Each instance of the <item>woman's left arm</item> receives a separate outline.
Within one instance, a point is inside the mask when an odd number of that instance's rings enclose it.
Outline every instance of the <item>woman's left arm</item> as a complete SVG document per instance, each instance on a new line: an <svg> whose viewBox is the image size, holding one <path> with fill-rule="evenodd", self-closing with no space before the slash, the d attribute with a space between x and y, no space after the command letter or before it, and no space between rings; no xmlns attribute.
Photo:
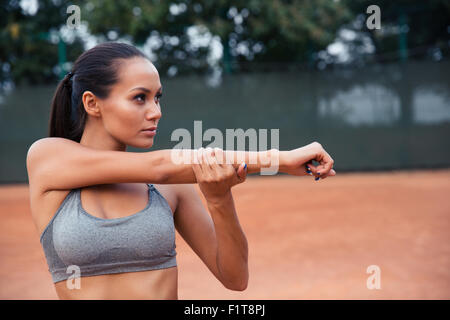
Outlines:
<svg viewBox="0 0 450 320"><path fill-rule="evenodd" d="M239 224L238 218L235 210L233 200L231 196L226 200L221 203L219 202L212 203L207 201L207 206L204 205L198 193L193 184L179 184L173 186L177 194L177 205L174 214L174 221L176 229L180 235L212 273L227 289L239 291L246 290L248 279L247 254L248 256L247 242L246 238Z"/></svg>
<svg viewBox="0 0 450 320"><path fill-rule="evenodd" d="M238 219L231 191L231 187L246 180L246 169L242 164L237 171L231 165L214 163L215 156L207 151L200 156L205 160L200 164L193 165L193 167L200 189L205 197L209 214L197 193L192 185L176 185L178 201L174 216L176 229L179 233L215 276L225 287L232 290L241 291L247 289L248 279L248 248L247 241Z"/></svg>
<svg viewBox="0 0 450 320"><path fill-rule="evenodd" d="M231 191L221 200L213 202L208 201L207 204L214 224L217 241L217 265L223 280L228 283L231 283L238 291L246 290L249 276L248 267L248 247L247 240L239 222L235 208Z"/></svg>

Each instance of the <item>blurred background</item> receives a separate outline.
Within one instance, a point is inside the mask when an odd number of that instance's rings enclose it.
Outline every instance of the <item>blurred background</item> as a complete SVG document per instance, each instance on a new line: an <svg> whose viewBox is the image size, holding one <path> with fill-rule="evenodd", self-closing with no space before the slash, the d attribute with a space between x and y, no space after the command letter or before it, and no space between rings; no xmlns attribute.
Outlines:
<svg viewBox="0 0 450 320"><path fill-rule="evenodd" d="M161 105L163 115L153 149L172 148L177 142L171 140L171 133L179 127L193 132L194 120L203 120L203 129L249 128L280 129L280 150L296 148L317 140L333 156L337 173L379 173L378 178L393 170L448 169L450 165L450 2L445 0L350 1L344 0L261 0L235 1L229 0L127 1L1 0L0 13L0 185L27 184L25 157L29 146L36 140L47 136L50 102L58 81L69 71L76 58L84 51L104 41L118 41L133 44L147 54L159 71L164 89ZM448 202L443 193L450 191L448 185L443 180L439 189L420 190L440 203L439 219L432 222L443 228L441 238L423 242L439 251L440 266L447 269L440 274L441 296L449 297L449 247L443 243L448 240ZM377 186L393 189L371 202L371 208L394 195L400 185L389 186L390 180L377 180ZM380 28L367 28L371 14L366 9L372 4L380 8ZM69 5L77 5L80 10L79 24L73 29L73 11L68 11ZM4 189L3 201L11 201L15 189ZM426 174L419 176L426 181L435 178ZM415 184L407 174L403 182ZM362 185L350 187L346 192L353 192ZM418 290L417 297L424 297L424 291ZM447 171L437 176L449 178ZM405 202L415 198L408 193ZM405 210L401 201L397 210ZM373 189L363 189L367 196ZM429 211L437 215L436 207ZM409 204L411 211L417 206ZM356 293L348 297L361 297Z"/></svg>

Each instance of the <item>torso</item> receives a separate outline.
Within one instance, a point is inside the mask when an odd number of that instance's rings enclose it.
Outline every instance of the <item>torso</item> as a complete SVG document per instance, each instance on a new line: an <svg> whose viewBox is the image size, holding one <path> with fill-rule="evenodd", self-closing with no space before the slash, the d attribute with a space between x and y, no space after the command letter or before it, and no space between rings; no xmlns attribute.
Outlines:
<svg viewBox="0 0 450 320"><path fill-rule="evenodd" d="M178 272L177 267L164 269L93 276L80 278L81 289L68 289L65 280L55 283L56 291L60 299L178 299L177 292ZM124 183L111 185L102 185L82 188L81 199L83 208L91 214L104 219L110 219L123 217L131 215L145 208L148 200L147 185L143 183ZM40 235L48 224L70 190L56 190L47 192L43 194L33 193L31 189L31 209L35 225ZM177 197L174 185L154 185L166 200L174 213L177 206Z"/></svg>

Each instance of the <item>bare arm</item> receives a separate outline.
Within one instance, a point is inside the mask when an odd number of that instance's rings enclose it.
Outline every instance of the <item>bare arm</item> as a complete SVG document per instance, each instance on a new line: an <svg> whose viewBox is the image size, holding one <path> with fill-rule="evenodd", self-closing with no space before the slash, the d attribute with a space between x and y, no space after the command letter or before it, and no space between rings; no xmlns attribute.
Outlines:
<svg viewBox="0 0 450 320"><path fill-rule="evenodd" d="M232 195L231 187L245 181L247 173L242 164L237 171L230 165L215 163L222 157L223 152L219 150L214 156L211 151L203 154L203 162L192 167L197 178L199 187L205 197L210 215L205 208L192 185L180 185L176 187L178 198L178 203L175 215L175 223L177 230L220 282L228 289L241 291L246 289L249 277L248 266L248 247L247 240L239 222Z"/></svg>
<svg viewBox="0 0 450 320"><path fill-rule="evenodd" d="M247 241L239 222L231 194L227 201L211 203L207 202L208 208L205 207L193 184L181 184L174 187L177 189L178 203L174 216L176 229L186 242L204 263L218 280L227 288L231 290L244 290L249 279L247 261L248 252Z"/></svg>
<svg viewBox="0 0 450 320"><path fill-rule="evenodd" d="M218 269L222 279L222 283L228 284L228 288L241 291L246 289L249 277L248 266L248 245L246 237L240 225L232 196L231 191L224 197L222 201L215 203L208 202L208 208L214 223L217 245L217 252L216 261Z"/></svg>
<svg viewBox="0 0 450 320"><path fill-rule="evenodd" d="M115 183L126 183L137 182L163 184L197 183L192 168L192 161L185 163L177 163L173 161L173 150L169 149L145 152L127 152L93 149L64 138L49 137L38 140L30 146L27 156L27 168L29 180L43 192L54 190L68 190L91 185ZM257 155L256 162L248 165L248 172L258 172L261 167L270 167L270 164L263 164L260 155L269 155L271 151L252 152L238 151L225 151L229 153L240 153L241 159L237 156L232 164L237 170L243 158L245 162L250 163L252 154ZM184 150L192 160L194 150Z"/></svg>

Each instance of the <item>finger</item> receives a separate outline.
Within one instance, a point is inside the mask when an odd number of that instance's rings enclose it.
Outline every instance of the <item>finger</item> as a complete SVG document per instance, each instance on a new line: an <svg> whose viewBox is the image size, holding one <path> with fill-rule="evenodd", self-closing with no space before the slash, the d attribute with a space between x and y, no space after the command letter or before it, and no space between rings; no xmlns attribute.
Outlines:
<svg viewBox="0 0 450 320"><path fill-rule="evenodd" d="M208 159L210 163L211 173L211 174L214 178L215 179L221 179L221 177L225 174L226 170L226 168L224 168L218 164L218 160L216 159L216 155L214 150L211 147L208 154Z"/></svg>
<svg viewBox="0 0 450 320"><path fill-rule="evenodd" d="M215 176L214 171L212 166L213 164L213 160L211 156L212 149L210 148L205 148L203 153L202 156L203 162L202 166L203 172L206 178L212 179Z"/></svg>
<svg viewBox="0 0 450 320"><path fill-rule="evenodd" d="M212 169L215 161L215 157L211 154L213 153L213 149L209 147L207 148L205 148L204 157L205 163L208 165L209 169Z"/></svg>
<svg viewBox="0 0 450 320"><path fill-rule="evenodd" d="M315 166L311 161L307 163L305 167L310 170L311 174L314 178L315 181L317 181L324 176L324 166L319 164L320 165Z"/></svg>
<svg viewBox="0 0 450 320"><path fill-rule="evenodd" d="M198 149L194 149L193 158L193 163L196 164L200 164L201 162L201 157L202 149L204 148L200 148Z"/></svg>
<svg viewBox="0 0 450 320"><path fill-rule="evenodd" d="M241 183L245 181L246 180L248 168L246 163L244 161L238 168L236 173L235 176L237 180L236 179L235 184Z"/></svg>
<svg viewBox="0 0 450 320"><path fill-rule="evenodd" d="M335 170L333 169L331 169L328 174L324 175L326 176L321 176L320 178L321 180L325 179L329 176L335 176L336 174Z"/></svg>
<svg viewBox="0 0 450 320"><path fill-rule="evenodd" d="M203 175L204 174L207 172L209 167L208 164L206 156L206 150L205 148L201 148L200 157L199 155L200 165Z"/></svg>
<svg viewBox="0 0 450 320"><path fill-rule="evenodd" d="M330 155L329 155L325 150L323 159L319 162L323 165L324 168L322 173L321 171L321 179L324 179L329 176L333 167L334 163L334 161ZM335 175L335 172L334 173Z"/></svg>
<svg viewBox="0 0 450 320"><path fill-rule="evenodd" d="M237 171L237 173L238 177L242 180L246 180L245 179L247 175L247 165L244 161L239 167Z"/></svg>
<svg viewBox="0 0 450 320"><path fill-rule="evenodd" d="M313 174L311 170L312 164L313 163L307 162L309 163L305 163L305 170L308 175L312 176Z"/></svg>
<svg viewBox="0 0 450 320"><path fill-rule="evenodd" d="M334 160L331 157L327 152L324 152L324 156L320 163L324 168L321 173L324 177L328 176L334 164Z"/></svg>
<svg viewBox="0 0 450 320"><path fill-rule="evenodd" d="M210 164L210 160L208 156L208 148L203 148L201 156L201 160L202 176L203 181L211 181L213 178L213 171L211 168Z"/></svg>
<svg viewBox="0 0 450 320"><path fill-rule="evenodd" d="M214 147L214 154L216 158L217 163L220 167L224 168L225 166L225 155L222 149L216 147L215 149Z"/></svg>
<svg viewBox="0 0 450 320"><path fill-rule="evenodd" d="M207 150L206 148L202 148L201 160L202 164L203 165L208 164L207 154Z"/></svg>
<svg viewBox="0 0 450 320"><path fill-rule="evenodd" d="M236 170L232 164L227 163L226 159L226 155L224 151L220 148L214 148L214 152L216 159L217 164L220 170L226 175L236 175L237 170Z"/></svg>
<svg viewBox="0 0 450 320"><path fill-rule="evenodd" d="M312 176L316 177L320 175L320 168L323 168L319 166L315 166L312 161L310 161L305 164L305 167L307 171L309 170Z"/></svg>
<svg viewBox="0 0 450 320"><path fill-rule="evenodd" d="M215 171L215 170L220 169L220 166L218 164L216 157L215 150L211 148L207 148L207 155L208 161L210 165L211 169Z"/></svg>
<svg viewBox="0 0 450 320"><path fill-rule="evenodd" d="M333 176L336 175L336 170L332 169L327 172L326 169L326 165L321 164L317 166L313 165L312 161L309 162L305 164L305 168L307 171L309 167L310 173L311 171L310 175L314 176L316 181L318 180L322 180L329 176Z"/></svg>

